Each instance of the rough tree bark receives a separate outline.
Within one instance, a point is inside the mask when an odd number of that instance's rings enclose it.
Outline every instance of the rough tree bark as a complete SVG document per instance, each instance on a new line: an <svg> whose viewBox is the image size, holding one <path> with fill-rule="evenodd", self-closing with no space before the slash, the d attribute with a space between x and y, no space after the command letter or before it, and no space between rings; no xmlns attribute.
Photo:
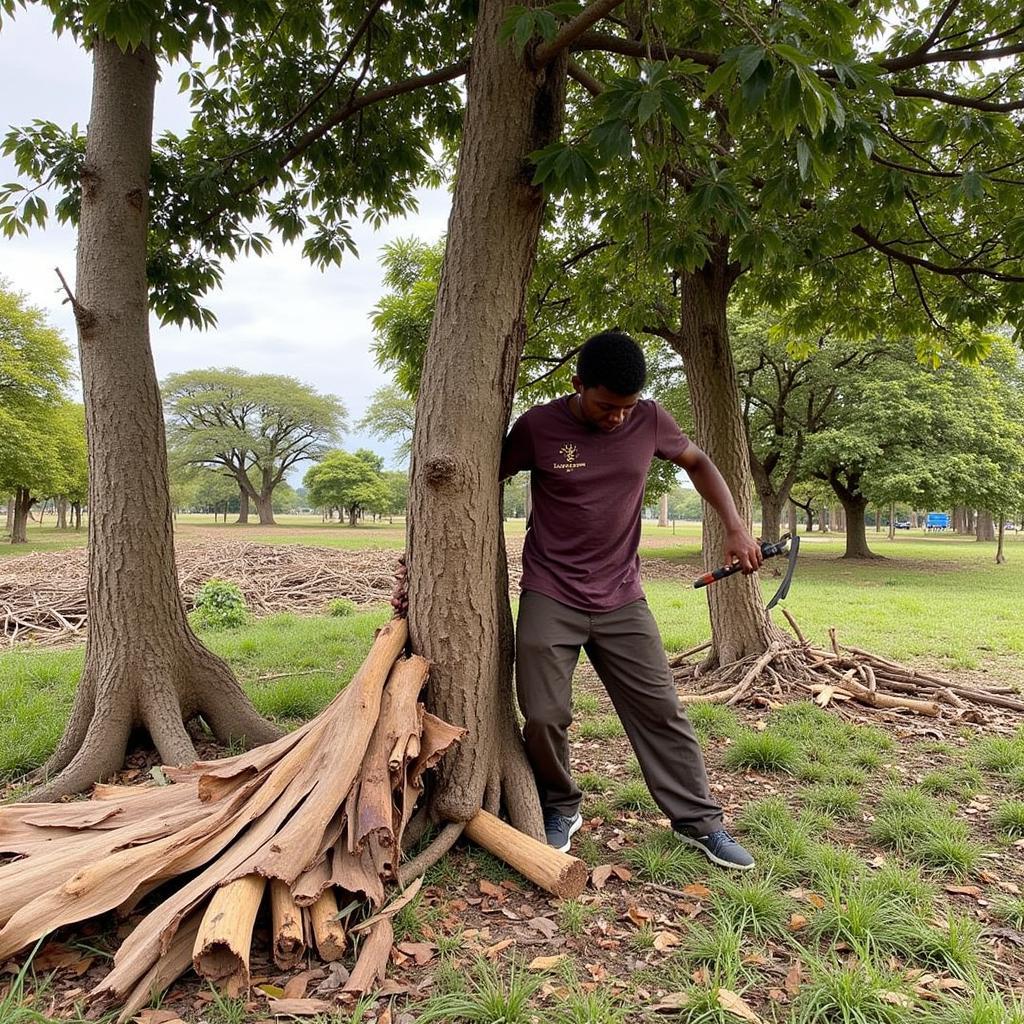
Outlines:
<svg viewBox="0 0 1024 1024"><path fill-rule="evenodd" d="M11 544L17 544L27 543L27 526L33 499L28 488L18 487L15 492L14 501L14 511L11 529Z"/></svg>
<svg viewBox="0 0 1024 1024"><path fill-rule="evenodd" d="M856 474L848 474L845 484L834 470L829 477L829 483L841 503L846 535L846 546L843 558L871 559L880 557L870 550L867 543L865 514L868 503L867 499L860 491L860 477Z"/></svg>
<svg viewBox="0 0 1024 1024"><path fill-rule="evenodd" d="M240 487L239 490L239 515L236 521L237 524L247 525L249 520L249 495L245 489Z"/></svg>
<svg viewBox="0 0 1024 1024"><path fill-rule="evenodd" d="M410 633L414 650L432 660L429 710L469 730L468 738L442 765L430 807L435 818L467 821L481 806L494 811L502 800L515 827L539 837L542 832L538 797L522 748L512 700L513 624L509 602L497 470L502 440L510 415L519 359L526 338L524 307L541 221L543 196L530 182L529 153L557 138L563 117L565 68L563 56L535 71L497 33L511 6L510 0L482 0L467 79L466 118L442 274L417 403L412 457L408 534Z"/></svg>
<svg viewBox="0 0 1024 1024"><path fill-rule="evenodd" d="M669 525L668 508L668 493L660 495L659 504L659 518L658 523L659 527L666 527Z"/></svg>
<svg viewBox="0 0 1024 1024"><path fill-rule="evenodd" d="M987 510L978 510L976 516L975 535L977 541L983 541L990 542L996 540L994 522L992 513Z"/></svg>
<svg viewBox="0 0 1024 1024"><path fill-rule="evenodd" d="M728 241L723 239L717 244L710 260L698 271L680 273L680 330L668 340L683 359L694 416L696 443L708 453L729 486L742 519L749 526L752 520L751 473L739 392L727 326L727 297L739 271L728 259ZM736 575L725 584L706 588L712 627L713 648L705 663L709 669L766 651L772 642L786 638L766 613L757 576ZM706 571L717 567L721 562L725 536L719 517L705 503L703 519L703 560Z"/></svg>
<svg viewBox="0 0 1024 1024"><path fill-rule="evenodd" d="M798 529L798 523L796 505L790 500L788 503L788 531L791 536L796 536Z"/></svg>
<svg viewBox="0 0 1024 1024"><path fill-rule="evenodd" d="M148 188L156 62L144 46L126 55L112 42L97 40L93 46L94 75L91 111L83 171L75 304L89 456L89 550L86 661L69 723L55 753L39 773L43 780L30 799L52 799L79 791L121 767L132 728L145 727L165 764L191 761L196 754L184 722L200 714L220 740L260 743L279 735L276 729L256 714L226 664L206 650L190 630L176 577L162 410L149 340L146 265Z"/></svg>
<svg viewBox="0 0 1024 1024"><path fill-rule="evenodd" d="M67 516L68 504L67 499L63 496L56 497L56 514L57 520L55 525L57 529L67 529Z"/></svg>

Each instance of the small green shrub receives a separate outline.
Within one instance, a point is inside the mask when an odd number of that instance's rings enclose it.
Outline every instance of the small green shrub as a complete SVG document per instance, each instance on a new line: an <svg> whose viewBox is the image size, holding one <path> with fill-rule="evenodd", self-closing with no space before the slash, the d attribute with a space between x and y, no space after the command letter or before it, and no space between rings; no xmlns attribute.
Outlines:
<svg viewBox="0 0 1024 1024"><path fill-rule="evenodd" d="M241 590L236 584L217 579L210 579L199 588L195 594L193 620L200 628L215 629L232 629L244 625L246 618L246 603Z"/></svg>
<svg viewBox="0 0 1024 1024"><path fill-rule="evenodd" d="M327 609L328 615L332 617L345 617L354 614L357 610L355 603L350 600L343 598L334 598L328 602Z"/></svg>
<svg viewBox="0 0 1024 1024"><path fill-rule="evenodd" d="M796 741L777 732L767 730L762 733L750 731L740 733L725 753L724 762L727 767L735 769L751 769L763 771L780 771L792 773L797 767L800 760L800 751Z"/></svg>
<svg viewBox="0 0 1024 1024"><path fill-rule="evenodd" d="M634 780L624 783L618 787L612 797L615 808L651 813L656 812L658 808L645 782L641 780Z"/></svg>
<svg viewBox="0 0 1024 1024"><path fill-rule="evenodd" d="M838 818L854 818L859 811L860 797L855 788L832 784L819 784L808 787L802 791L800 795L805 807L832 815Z"/></svg>
<svg viewBox="0 0 1024 1024"><path fill-rule="evenodd" d="M1001 832L1008 837L1016 838L1024 835L1024 802L1017 800L1004 801L997 809L994 820Z"/></svg>

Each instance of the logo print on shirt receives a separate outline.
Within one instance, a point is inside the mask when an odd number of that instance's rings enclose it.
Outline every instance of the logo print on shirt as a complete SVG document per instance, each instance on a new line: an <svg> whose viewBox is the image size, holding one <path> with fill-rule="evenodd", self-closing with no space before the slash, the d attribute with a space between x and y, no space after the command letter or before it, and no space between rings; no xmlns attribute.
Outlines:
<svg viewBox="0 0 1024 1024"><path fill-rule="evenodd" d="M559 453L566 461L553 463L553 469L559 470L563 470L568 473L576 469L585 468L586 462L577 461L579 453L577 446L571 443L566 443L561 446Z"/></svg>

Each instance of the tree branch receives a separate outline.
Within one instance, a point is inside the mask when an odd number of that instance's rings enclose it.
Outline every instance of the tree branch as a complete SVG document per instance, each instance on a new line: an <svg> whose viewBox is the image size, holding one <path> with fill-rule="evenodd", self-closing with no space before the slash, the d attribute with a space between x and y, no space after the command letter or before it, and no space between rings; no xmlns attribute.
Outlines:
<svg viewBox="0 0 1024 1024"><path fill-rule="evenodd" d="M948 105L992 112L1014 112L1024 109L1024 100L1017 101L995 102L985 99L959 95L926 88L916 88L901 86L891 86L892 90L895 95L903 97L931 99Z"/></svg>
<svg viewBox="0 0 1024 1024"><path fill-rule="evenodd" d="M938 38L944 25L959 5L960 0L950 0L945 9L937 20L930 34L915 53L926 53L934 45Z"/></svg>
<svg viewBox="0 0 1024 1024"><path fill-rule="evenodd" d="M536 67L541 67L548 63L576 41L583 34L623 2L623 0L593 0L590 4L564 25L552 39L541 44L536 50L533 56L533 62Z"/></svg>
<svg viewBox="0 0 1024 1024"><path fill-rule="evenodd" d="M1005 274L986 267L979 267L966 264L948 267L923 258L912 255L882 241L872 234L862 225L856 225L851 228L852 233L866 242L874 249L907 266L918 267L940 275L961 278L971 276L981 276L999 281L1013 283L1024 283L1024 275Z"/></svg>
<svg viewBox="0 0 1024 1024"><path fill-rule="evenodd" d="M593 96L598 96L604 91L605 87L597 78L592 75L576 62L571 59L568 62L567 70L569 77L576 81Z"/></svg>
<svg viewBox="0 0 1024 1024"><path fill-rule="evenodd" d="M644 41L629 39L611 34L592 32L585 32L576 42L573 48L580 51L595 50L610 52L641 59L655 59L668 60L675 58L692 61L709 68L715 68L721 61L720 55L707 52L667 46L661 43L648 43Z"/></svg>

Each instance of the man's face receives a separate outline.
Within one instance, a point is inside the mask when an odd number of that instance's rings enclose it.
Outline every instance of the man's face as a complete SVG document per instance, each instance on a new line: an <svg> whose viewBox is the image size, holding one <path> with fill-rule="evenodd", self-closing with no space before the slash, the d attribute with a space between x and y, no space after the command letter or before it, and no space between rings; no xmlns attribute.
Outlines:
<svg viewBox="0 0 1024 1024"><path fill-rule="evenodd" d="M578 394L578 410L585 424L601 432L610 433L620 428L628 419L634 410L639 399L639 394L625 396L617 394L602 385L588 388L583 386L578 377L574 377L573 382Z"/></svg>

